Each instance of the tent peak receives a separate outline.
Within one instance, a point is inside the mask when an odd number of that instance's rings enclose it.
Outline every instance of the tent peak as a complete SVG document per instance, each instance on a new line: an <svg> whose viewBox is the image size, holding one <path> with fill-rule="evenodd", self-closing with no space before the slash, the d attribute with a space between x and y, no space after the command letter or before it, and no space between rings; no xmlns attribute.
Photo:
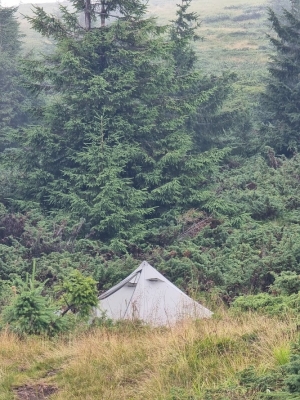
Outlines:
<svg viewBox="0 0 300 400"><path fill-rule="evenodd" d="M129 276L103 294L99 298L99 305L96 311L96 316L100 316L105 312L108 317L115 320L120 319L139 319L154 325L169 325L185 318L207 318L211 317L212 312L194 300L184 293L147 262L147 261L143 261Z"/></svg>

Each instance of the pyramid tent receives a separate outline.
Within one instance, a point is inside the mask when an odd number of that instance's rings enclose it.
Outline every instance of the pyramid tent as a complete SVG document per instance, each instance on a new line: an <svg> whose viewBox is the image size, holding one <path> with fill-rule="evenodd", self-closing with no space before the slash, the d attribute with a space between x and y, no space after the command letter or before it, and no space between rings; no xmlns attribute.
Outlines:
<svg viewBox="0 0 300 400"><path fill-rule="evenodd" d="M186 318L211 318L212 312L195 301L185 294L168 280L148 263L145 260L141 265L126 278L118 284L113 287L99 297L99 304L95 311L96 317L101 317L105 313L107 317L114 320L125 319L139 319L154 325L169 325Z"/></svg>

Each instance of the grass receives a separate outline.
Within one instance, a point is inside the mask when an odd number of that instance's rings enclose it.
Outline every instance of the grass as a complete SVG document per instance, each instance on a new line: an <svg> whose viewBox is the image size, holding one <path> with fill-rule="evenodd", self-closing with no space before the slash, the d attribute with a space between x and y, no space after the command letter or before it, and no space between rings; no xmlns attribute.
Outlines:
<svg viewBox="0 0 300 400"><path fill-rule="evenodd" d="M49 398L59 400L75 399L130 400L164 400L205 399L206 391L221 388L225 391L239 382L236 374L253 364L259 374L288 362L289 352L289 343L295 340L297 335L294 321L288 318L282 320L251 314L233 316L224 311L216 317L210 320L189 321L172 328L152 328L127 324L123 324L116 328L94 328L88 332L52 340L36 337L21 340L9 332L2 332L0 336L0 400L13 399L17 388L58 388Z"/></svg>
<svg viewBox="0 0 300 400"><path fill-rule="evenodd" d="M276 347L275 346L274 351L273 353L276 361L279 366L287 364L290 360L291 350L289 345L287 344L283 344L282 346Z"/></svg>

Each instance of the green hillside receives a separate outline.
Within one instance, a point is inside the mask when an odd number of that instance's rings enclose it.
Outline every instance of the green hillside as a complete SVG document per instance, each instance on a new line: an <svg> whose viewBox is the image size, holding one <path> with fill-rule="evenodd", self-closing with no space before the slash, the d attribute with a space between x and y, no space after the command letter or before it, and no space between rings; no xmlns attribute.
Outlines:
<svg viewBox="0 0 300 400"><path fill-rule="evenodd" d="M0 400L279 400L300 399L300 82L300 0L294 0L291 11L282 11L281 6L290 7L290 0L184 0L176 6L177 0L150 0L146 10L141 0L102 0L100 14L85 0L70 0L72 11L53 3L43 4L34 11L29 4L22 4L16 14L12 8L0 8ZM212 311L210 319L178 318L175 324L152 326L142 313L138 297L124 300L126 310L122 320L112 320L106 312L94 319L98 296L127 277L144 259L185 293ZM136 285L132 278L126 282L134 292Z"/></svg>
<svg viewBox="0 0 300 400"><path fill-rule="evenodd" d="M67 41L56 32L58 22L46 13L57 15L57 4L43 4L35 31L28 29L28 21L21 19L21 31L27 35L23 40L28 47L35 43L34 50L47 53L46 61L28 59L23 67L27 87L42 93L37 104L35 98L27 98L34 111L23 131L14 125L5 131L11 147L6 150L7 142L3 143L4 153L1 181L3 207L2 250L4 257L2 276L6 281L12 273L24 277L36 258L38 281L49 275L53 285L58 277L66 279L73 267L95 276L99 290L106 289L128 273L134 264L144 259L149 260L173 281L187 291L204 290L208 300L214 291L226 302L231 303L236 295L266 292L282 272L298 272L298 155L276 154L276 136L272 136L272 123L262 128L260 94L266 89L267 63L272 49L265 34L270 33L270 24L267 20L267 5L278 7L278 2L269 3L236 1L225 5L217 0L192 4L192 9L200 14L202 21L197 32L204 39L195 43L196 51L178 36L173 47L162 45L168 34L156 26L152 19L142 33L148 38L149 30L160 38L146 42L152 52L132 55L127 48L120 60L113 54L105 66L110 66L113 72L95 85L100 60L87 61L88 57L96 57L98 53L89 50L89 41L80 51L76 49L81 42L71 33ZM175 2L151 2L147 12L158 17L159 24L175 17ZM179 56L194 60L188 80L183 79L186 66L180 64ZM157 107L156 102L169 90L173 90L169 107ZM52 54L56 46L47 37L49 31L59 44L57 54ZM155 85L144 86L145 68ZM173 75L162 67L173 58ZM22 5L18 13L30 14L30 5ZM103 135L101 149L108 152L99 153L99 131ZM64 14L67 23L75 23L70 14ZM291 231L295 244L288 246ZM142 93L143 99L128 97L131 92L135 97ZM158 82L163 75L163 89ZM105 31L115 28L112 22ZM187 29L190 39L195 33ZM97 39L96 45L107 43ZM125 143L119 144L120 134ZM142 135L141 143L135 135ZM107 50L97 49L105 55Z"/></svg>

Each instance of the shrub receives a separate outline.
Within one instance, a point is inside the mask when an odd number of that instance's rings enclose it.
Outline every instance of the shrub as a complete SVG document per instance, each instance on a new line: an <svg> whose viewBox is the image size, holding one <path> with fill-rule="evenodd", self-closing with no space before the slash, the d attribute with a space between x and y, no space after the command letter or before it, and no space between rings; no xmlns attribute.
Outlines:
<svg viewBox="0 0 300 400"><path fill-rule="evenodd" d="M286 272L282 272L279 274L274 274L275 278L275 282L270 286L270 291L275 294L289 295L293 294L297 294L300 290L300 275L295 272L289 271L284 271Z"/></svg>
<svg viewBox="0 0 300 400"><path fill-rule="evenodd" d="M243 311L254 311L267 314L274 315L280 315L292 314L297 315L300 311L300 294L294 294L290 296L275 296L265 293L255 295L241 296L235 299L231 305L232 309Z"/></svg>

